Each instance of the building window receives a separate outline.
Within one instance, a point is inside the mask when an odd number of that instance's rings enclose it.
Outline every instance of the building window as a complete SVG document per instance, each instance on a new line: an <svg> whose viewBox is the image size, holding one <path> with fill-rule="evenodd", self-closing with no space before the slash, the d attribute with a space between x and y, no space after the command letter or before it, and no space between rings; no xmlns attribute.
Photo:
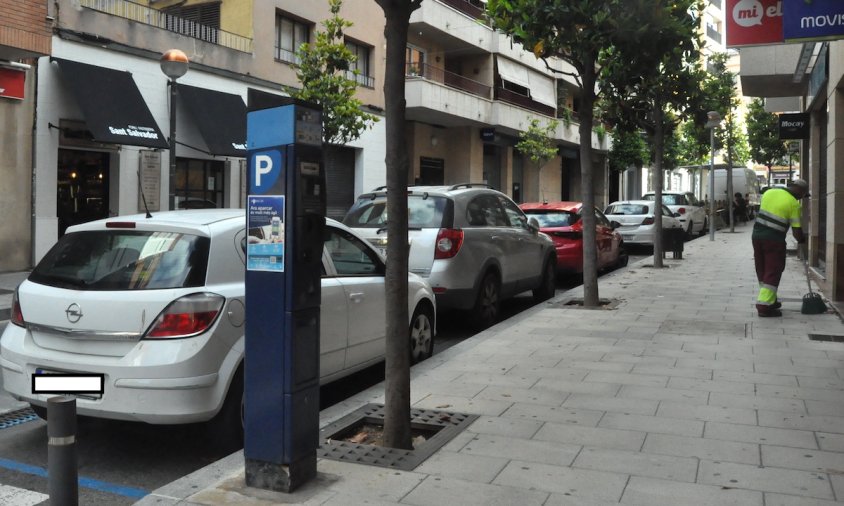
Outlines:
<svg viewBox="0 0 844 506"><path fill-rule="evenodd" d="M216 160L209 160L178 158L176 168L175 187L172 192L175 197L174 208L179 209L212 208L223 208L224 170L225 162Z"/></svg>
<svg viewBox="0 0 844 506"><path fill-rule="evenodd" d="M423 75L425 62L425 53L420 49L412 46L408 46L406 52L406 75L414 76Z"/></svg>
<svg viewBox="0 0 844 506"><path fill-rule="evenodd" d="M310 25L280 14L276 18L275 59L291 63L301 63L296 56L296 52L302 44L309 43Z"/></svg>
<svg viewBox="0 0 844 506"><path fill-rule="evenodd" d="M162 10L165 14L165 29L217 44L220 26L220 2L214 2L186 6L170 7Z"/></svg>
<svg viewBox="0 0 844 506"><path fill-rule="evenodd" d="M370 61L371 47L352 42L347 40L345 44L347 48L356 58L356 61L351 63L347 72L347 77L361 85L370 88L374 88L374 79L371 74Z"/></svg>

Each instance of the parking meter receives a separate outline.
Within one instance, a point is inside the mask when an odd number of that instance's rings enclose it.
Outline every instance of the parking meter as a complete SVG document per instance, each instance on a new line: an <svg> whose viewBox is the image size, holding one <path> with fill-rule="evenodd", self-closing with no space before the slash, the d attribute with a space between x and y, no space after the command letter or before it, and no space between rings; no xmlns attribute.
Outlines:
<svg viewBox="0 0 844 506"><path fill-rule="evenodd" d="M288 493L315 475L319 426L319 359L320 285L325 217L325 180L322 159L322 133L321 112L317 105L294 102L288 105L249 112L247 118L248 178L249 190L246 212L248 233L246 250L245 425L244 453L246 462L246 485Z"/></svg>

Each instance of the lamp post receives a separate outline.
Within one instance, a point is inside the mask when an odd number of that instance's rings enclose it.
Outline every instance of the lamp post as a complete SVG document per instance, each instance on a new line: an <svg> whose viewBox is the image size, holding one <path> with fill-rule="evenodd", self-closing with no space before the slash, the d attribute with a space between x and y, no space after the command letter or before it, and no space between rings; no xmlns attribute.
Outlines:
<svg viewBox="0 0 844 506"><path fill-rule="evenodd" d="M176 174L176 115L177 93L177 79L182 76L187 72L189 64L189 60L186 54L182 51L178 49L169 49L160 57L160 67L162 71L169 79L168 85L170 88L170 112L169 117L170 121L169 136L169 182L170 202L169 206L171 210L175 207L175 187L174 189Z"/></svg>
<svg viewBox="0 0 844 506"><path fill-rule="evenodd" d="M709 237L710 241L714 241L715 233L715 200L714 196L715 176L714 170L715 142L715 128L719 126L721 121L720 113L711 110L707 115L708 120L705 127L710 129L711 153L710 172L709 195L710 202L709 231Z"/></svg>

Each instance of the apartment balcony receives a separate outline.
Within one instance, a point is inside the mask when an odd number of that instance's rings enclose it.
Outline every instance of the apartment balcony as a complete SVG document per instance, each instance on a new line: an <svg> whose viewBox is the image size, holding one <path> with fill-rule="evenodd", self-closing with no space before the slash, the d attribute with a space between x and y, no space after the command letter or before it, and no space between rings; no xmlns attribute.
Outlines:
<svg viewBox="0 0 844 506"><path fill-rule="evenodd" d="M83 7L135 22L158 28L181 35L246 53L252 53L252 39L166 13L153 8L126 0L79 0L79 4Z"/></svg>
<svg viewBox="0 0 844 506"><path fill-rule="evenodd" d="M490 27L477 22L483 11L467 0L426 0L411 15L410 20L409 33L418 34L426 40L436 41L436 45L447 53L455 54L455 52L470 53L488 53L494 38L494 32Z"/></svg>
<svg viewBox="0 0 844 506"><path fill-rule="evenodd" d="M718 44L722 44L722 34L714 27L710 25L707 25L706 30L707 36L712 40L718 43Z"/></svg>
<svg viewBox="0 0 844 506"><path fill-rule="evenodd" d="M528 97L503 88L497 87L495 90L495 99L512 104L542 115L550 117L556 117L556 108L537 102Z"/></svg>
<svg viewBox="0 0 844 506"><path fill-rule="evenodd" d="M480 19L484 17L485 9L484 11L483 3L479 0L438 0L443 3L467 15L476 19Z"/></svg>
<svg viewBox="0 0 844 506"><path fill-rule="evenodd" d="M406 77L411 79L419 77L451 87L489 100L492 87L482 83L460 75L429 64L416 65L412 64L407 64L406 73Z"/></svg>

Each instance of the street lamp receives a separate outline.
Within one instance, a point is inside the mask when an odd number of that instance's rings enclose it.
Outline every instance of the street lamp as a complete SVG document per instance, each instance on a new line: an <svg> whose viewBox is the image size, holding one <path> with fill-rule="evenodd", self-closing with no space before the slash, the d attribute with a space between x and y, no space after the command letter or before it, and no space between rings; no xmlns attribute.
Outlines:
<svg viewBox="0 0 844 506"><path fill-rule="evenodd" d="M715 128L719 126L721 121L720 113L711 110L707 115L708 120L704 128L710 129L711 153L710 174L709 193L710 205L709 228L709 235L710 241L714 241L715 233L715 200L714 196L715 178L714 166L715 148Z"/></svg>
<svg viewBox="0 0 844 506"><path fill-rule="evenodd" d="M160 67L162 71L169 79L168 84L170 88L170 116L169 143L169 191L171 196L170 201L170 209L174 208L175 202L176 154L176 115L177 93L177 79L182 76L187 72L189 65L189 60L186 54L182 51L178 49L169 49L160 57Z"/></svg>

